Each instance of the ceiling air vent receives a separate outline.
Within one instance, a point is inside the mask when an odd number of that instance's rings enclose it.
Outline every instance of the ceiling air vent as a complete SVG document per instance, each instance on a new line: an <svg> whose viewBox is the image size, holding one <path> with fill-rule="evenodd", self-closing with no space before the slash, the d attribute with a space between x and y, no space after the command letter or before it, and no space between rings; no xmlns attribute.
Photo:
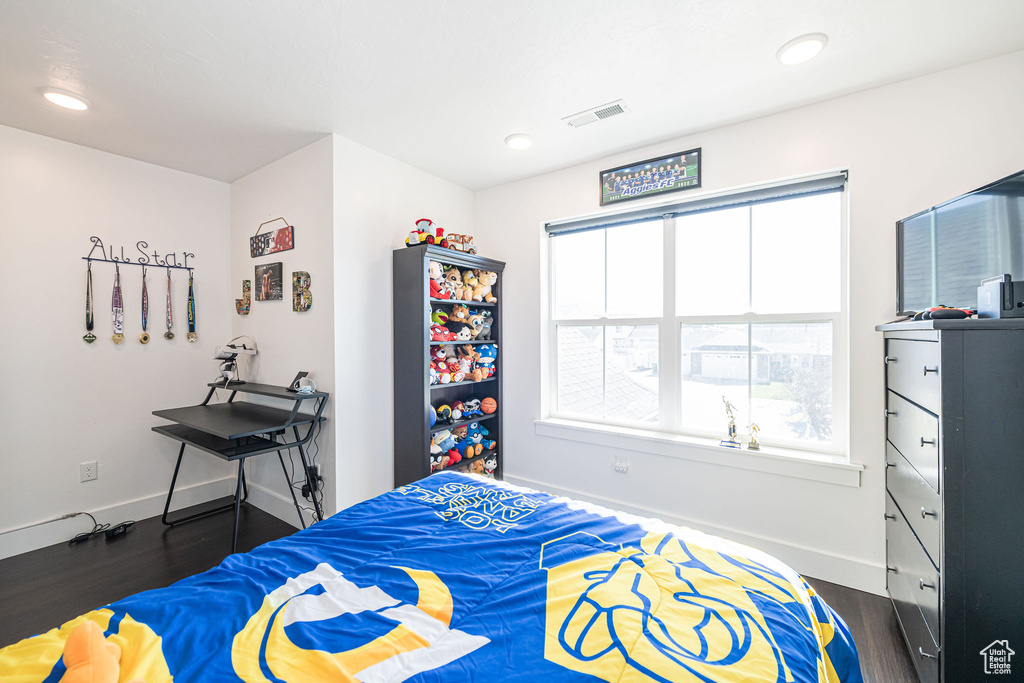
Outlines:
<svg viewBox="0 0 1024 683"><path fill-rule="evenodd" d="M562 121L571 127L576 128L615 116L622 114L629 110L622 99L606 104L572 115L562 118Z"/></svg>

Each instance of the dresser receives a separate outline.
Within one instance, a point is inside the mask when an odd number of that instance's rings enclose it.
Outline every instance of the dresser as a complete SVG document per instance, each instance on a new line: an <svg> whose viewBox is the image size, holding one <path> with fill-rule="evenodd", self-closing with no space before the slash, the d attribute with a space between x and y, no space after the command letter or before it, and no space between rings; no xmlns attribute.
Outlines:
<svg viewBox="0 0 1024 683"><path fill-rule="evenodd" d="M974 681L1024 681L1024 321L996 320L949 320L887 324L875 328L884 333L886 386L885 509L887 589L921 681L955 683Z"/></svg>

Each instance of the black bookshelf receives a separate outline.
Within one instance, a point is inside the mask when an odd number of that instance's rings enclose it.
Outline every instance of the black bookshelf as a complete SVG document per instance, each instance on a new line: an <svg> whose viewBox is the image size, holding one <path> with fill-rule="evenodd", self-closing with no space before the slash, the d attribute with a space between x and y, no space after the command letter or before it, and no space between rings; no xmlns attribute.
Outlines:
<svg viewBox="0 0 1024 683"><path fill-rule="evenodd" d="M432 433L482 421L490 433L488 438L497 441L497 448L473 459L497 456L496 479L503 477L502 436L502 398L503 354L501 313L504 263L477 255L472 255L434 245L421 245L415 247L398 249L393 252L394 448L394 483L396 487L430 476L430 442ZM494 376L479 382L468 381L429 385L430 346L467 344L493 343L498 347ZM498 280L491 290L497 302L468 302L430 298L428 280L429 260L457 266L462 270L479 269L498 273ZM491 340L459 342L430 342L430 309L439 307L449 309L455 303L463 303L472 308L488 308L492 314ZM429 407L463 401L473 397L481 399L491 397L497 402L497 412L469 420L461 420L452 425L429 426ZM463 471L468 463L465 459L448 470Z"/></svg>

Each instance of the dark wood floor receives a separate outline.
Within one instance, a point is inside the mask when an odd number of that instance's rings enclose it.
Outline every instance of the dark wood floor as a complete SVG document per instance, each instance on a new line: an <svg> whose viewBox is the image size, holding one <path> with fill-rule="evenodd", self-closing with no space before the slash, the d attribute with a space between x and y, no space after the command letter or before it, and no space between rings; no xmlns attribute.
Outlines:
<svg viewBox="0 0 1024 683"><path fill-rule="evenodd" d="M806 577L813 588L846 622L852 634L857 647L865 683L919 683L902 637L893 607L887 598L844 587L817 579Z"/></svg>
<svg viewBox="0 0 1024 683"><path fill-rule="evenodd" d="M215 566L229 555L234 515L227 511L171 528L164 526L158 516L139 522L123 535L109 540L102 534L76 545L60 544L0 560L0 604L3 608L0 624L0 647L50 629L93 609L144 590L163 587ZM295 528L271 515L249 505L243 505L240 512L238 552L246 552L262 544L293 533Z"/></svg>
<svg viewBox="0 0 1024 683"><path fill-rule="evenodd" d="M143 590L162 587L215 566L229 554L233 515L224 512L173 528L164 527L156 517L140 522L121 537L109 540L102 535L71 547L63 543L0 561L0 605L4 606L0 627L0 647L49 629L97 607ZM858 646L865 683L913 683L917 681L891 605L887 599L808 577L808 582L846 621ZM245 552L261 544L292 533L295 528L255 507L244 505L240 519L239 552Z"/></svg>

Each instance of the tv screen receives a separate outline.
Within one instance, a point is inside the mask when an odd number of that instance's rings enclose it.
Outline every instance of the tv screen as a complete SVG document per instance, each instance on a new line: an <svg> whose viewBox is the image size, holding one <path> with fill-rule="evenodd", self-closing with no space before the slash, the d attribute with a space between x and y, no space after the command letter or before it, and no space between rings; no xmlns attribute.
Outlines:
<svg viewBox="0 0 1024 683"><path fill-rule="evenodd" d="M1024 280L1024 171L897 222L897 310L901 315L941 305L974 309L977 304L977 288L982 280L1008 273L1016 280Z"/></svg>

